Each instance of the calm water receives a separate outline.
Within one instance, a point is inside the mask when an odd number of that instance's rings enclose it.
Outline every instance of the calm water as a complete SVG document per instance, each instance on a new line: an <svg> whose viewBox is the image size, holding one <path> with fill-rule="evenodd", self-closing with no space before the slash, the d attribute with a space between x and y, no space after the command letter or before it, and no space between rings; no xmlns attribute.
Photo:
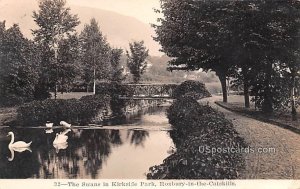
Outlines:
<svg viewBox="0 0 300 189"><path fill-rule="evenodd" d="M146 178L146 174L151 166L160 164L169 155L167 151L174 146L172 140L166 130L169 127L164 108L153 108L149 111L143 112L137 117L130 117L124 124L111 127L108 129L74 129L67 133L68 138L67 143L63 143L58 145L53 145L56 133L62 132L62 129L57 129L50 133L46 133L44 129L0 129L0 178L67 178L85 178L89 179L106 178L131 178L135 179L142 178ZM31 148L22 152L13 151L8 149L8 145L10 138L5 135L12 130L15 134L16 141L22 140L26 142L33 141Z"/></svg>

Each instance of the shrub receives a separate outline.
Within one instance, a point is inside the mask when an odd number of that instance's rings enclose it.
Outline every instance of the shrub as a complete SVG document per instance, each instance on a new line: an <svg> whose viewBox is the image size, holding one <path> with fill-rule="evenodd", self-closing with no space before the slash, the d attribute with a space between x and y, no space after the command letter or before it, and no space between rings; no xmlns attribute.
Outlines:
<svg viewBox="0 0 300 189"><path fill-rule="evenodd" d="M150 173L146 174L148 179L233 179L238 178L240 172L244 166L244 160L241 153L222 152L220 153L209 153L207 149L217 148L222 149L233 149L238 150L246 146L244 141L235 130L232 123L225 118L224 115L207 106L200 105L193 97L182 97L174 102L168 110L167 113L169 121L174 129L170 131L170 135L177 148L175 153L170 156L163 161L163 164L154 166L150 168ZM204 150L200 151L200 147L204 147Z"/></svg>
<svg viewBox="0 0 300 189"><path fill-rule="evenodd" d="M211 95L206 89L204 84L198 81L197 81L190 80L186 81L177 86L173 92L172 96L177 99L183 96L190 96L196 99L201 99L206 97L210 97Z"/></svg>
<svg viewBox="0 0 300 189"><path fill-rule="evenodd" d="M122 117L125 115L124 114L123 110L126 105L126 101L118 98L120 97L118 96L128 96L128 97L133 95L133 91L132 90L129 86L123 85L117 82L112 82L110 83L102 83L98 84L96 89L96 93L99 94L104 95L102 94L108 95L111 97L110 102L110 107L114 116L118 117Z"/></svg>
<svg viewBox="0 0 300 189"><path fill-rule="evenodd" d="M217 115L222 117L223 115L207 105L206 106L200 105L193 97L189 97L185 96L177 100L171 105L167 111L167 116L169 120L169 123L179 132L189 132L195 124L198 124L201 117L206 114L213 115Z"/></svg>
<svg viewBox="0 0 300 189"><path fill-rule="evenodd" d="M111 82L109 83L101 83L97 84L96 89L96 94L104 95L108 95L112 96L117 95L125 95L129 96L133 94L133 92L130 88L129 86L123 85L117 82Z"/></svg>
<svg viewBox="0 0 300 189"><path fill-rule="evenodd" d="M19 107L17 111L17 123L23 126L38 126L45 125L46 121L50 121L57 125L62 120L66 121L73 124L86 124L90 122L98 113L101 108L106 108L107 102L110 99L106 96L94 95L96 96L86 96L79 100L75 99L63 99L65 100L59 99L60 100L49 99L42 101L34 101L30 103L25 104Z"/></svg>
<svg viewBox="0 0 300 189"><path fill-rule="evenodd" d="M10 94L12 95L6 95L8 96L1 95L0 98L0 107L11 107L16 106L22 104L27 100L26 98L14 95Z"/></svg>
<svg viewBox="0 0 300 189"><path fill-rule="evenodd" d="M151 167L150 169L150 173L146 174L148 179L235 179L239 177L239 172L243 169L244 163L243 159L240 153L216 153L212 154L202 148L204 147L210 149L217 147L223 149L232 148L236 149L244 145L242 139L238 137L231 138L226 135L216 135L205 133L203 133L192 136L187 137L177 149L175 153L165 159L163 164Z"/></svg>

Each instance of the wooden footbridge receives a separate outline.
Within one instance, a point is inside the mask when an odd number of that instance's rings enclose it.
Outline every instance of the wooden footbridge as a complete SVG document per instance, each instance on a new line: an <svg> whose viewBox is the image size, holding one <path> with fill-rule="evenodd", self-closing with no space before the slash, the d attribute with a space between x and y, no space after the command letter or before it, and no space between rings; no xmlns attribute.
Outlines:
<svg viewBox="0 0 300 189"><path fill-rule="evenodd" d="M156 83L152 83L150 84L122 84L131 90L129 91L132 91L132 94L130 96L122 95L119 96L120 99L126 99L145 100L164 99L173 99L173 95L172 95L174 90L178 85L179 84L167 83L169 84Z"/></svg>

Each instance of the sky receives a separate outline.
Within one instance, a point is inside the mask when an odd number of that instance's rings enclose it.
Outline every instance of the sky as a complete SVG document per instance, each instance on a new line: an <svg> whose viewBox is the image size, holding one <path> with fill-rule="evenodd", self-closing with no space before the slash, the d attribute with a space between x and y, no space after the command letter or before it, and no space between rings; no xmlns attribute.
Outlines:
<svg viewBox="0 0 300 189"><path fill-rule="evenodd" d="M156 19L161 16L160 15L154 12L153 8L160 8L160 0L67 0L68 3L71 4L83 6L87 7L98 8L113 11L127 16L131 16L136 18L145 23L156 23Z"/></svg>

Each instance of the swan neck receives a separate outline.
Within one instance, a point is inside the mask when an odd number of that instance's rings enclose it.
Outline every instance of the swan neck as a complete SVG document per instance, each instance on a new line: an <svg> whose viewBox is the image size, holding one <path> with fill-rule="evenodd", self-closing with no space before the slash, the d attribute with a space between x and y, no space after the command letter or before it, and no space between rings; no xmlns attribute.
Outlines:
<svg viewBox="0 0 300 189"><path fill-rule="evenodd" d="M11 157L7 160L12 161L14 158L14 150L11 148L9 148L9 149L11 153Z"/></svg>
<svg viewBox="0 0 300 189"><path fill-rule="evenodd" d="M11 136L11 140L9 144L9 145L13 144L14 140L14 134L12 132Z"/></svg>

